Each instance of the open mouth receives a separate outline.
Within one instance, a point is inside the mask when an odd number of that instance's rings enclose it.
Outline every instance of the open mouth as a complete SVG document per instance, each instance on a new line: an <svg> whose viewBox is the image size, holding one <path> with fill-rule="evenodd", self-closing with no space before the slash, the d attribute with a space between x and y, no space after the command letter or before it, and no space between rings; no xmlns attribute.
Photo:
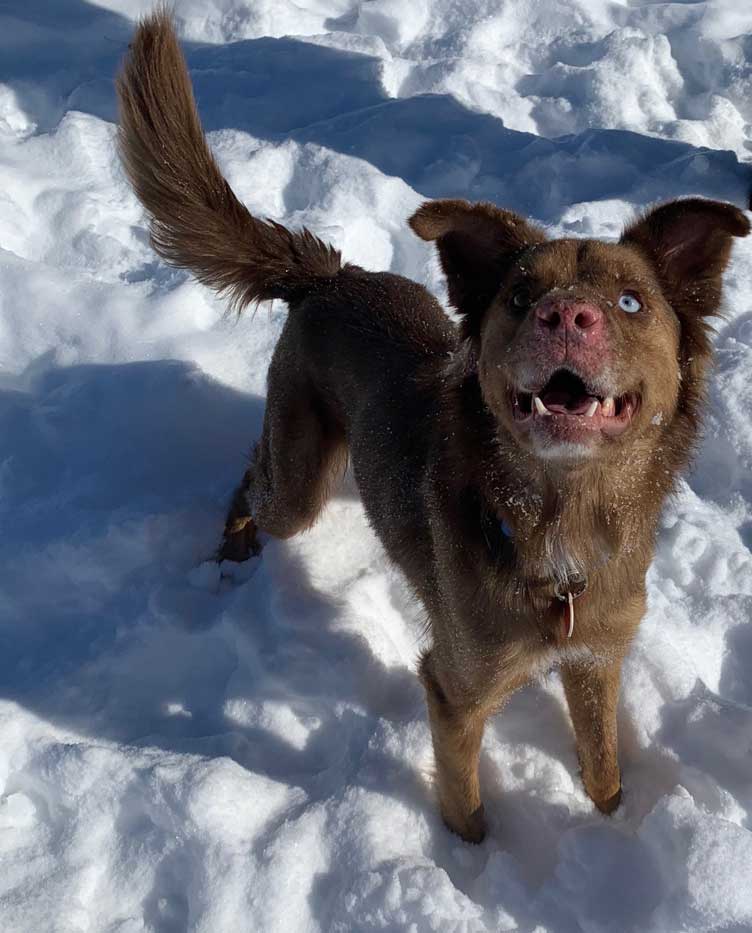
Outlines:
<svg viewBox="0 0 752 933"><path fill-rule="evenodd" d="M542 388L534 392L511 390L511 401L514 420L518 422L532 421L552 430L568 428L578 432L596 430L615 435L626 429L640 405L640 395L634 391L617 396L600 394L574 373L565 369L557 369Z"/></svg>

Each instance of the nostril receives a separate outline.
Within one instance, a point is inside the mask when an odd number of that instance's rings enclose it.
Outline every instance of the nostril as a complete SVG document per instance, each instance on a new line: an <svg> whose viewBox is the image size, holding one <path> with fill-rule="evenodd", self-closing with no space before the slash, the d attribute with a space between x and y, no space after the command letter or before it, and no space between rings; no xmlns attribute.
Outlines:
<svg viewBox="0 0 752 933"><path fill-rule="evenodd" d="M574 325L580 329L587 329L595 325L599 320L601 315L597 308L590 306L585 306L577 309L574 318Z"/></svg>
<svg viewBox="0 0 752 933"><path fill-rule="evenodd" d="M541 305L536 308L536 316L542 325L555 329L561 324L561 316L559 311L555 305L548 304L546 305Z"/></svg>

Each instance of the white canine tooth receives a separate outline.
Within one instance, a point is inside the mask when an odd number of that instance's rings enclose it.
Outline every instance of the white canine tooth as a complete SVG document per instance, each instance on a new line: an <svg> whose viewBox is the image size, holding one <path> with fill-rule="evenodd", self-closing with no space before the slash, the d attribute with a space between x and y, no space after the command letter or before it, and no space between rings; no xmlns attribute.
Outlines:
<svg viewBox="0 0 752 933"><path fill-rule="evenodd" d="M593 417L597 409L599 404L598 399L594 399L591 403L589 407L586 411L586 417L591 418Z"/></svg>
<svg viewBox="0 0 752 933"><path fill-rule="evenodd" d="M541 399L537 395L533 397L533 401L537 412L540 415L549 415L551 414L545 406Z"/></svg>
<svg viewBox="0 0 752 933"><path fill-rule="evenodd" d="M615 402L613 397L610 396L603 400L602 407L602 412L604 417L613 417L615 410Z"/></svg>

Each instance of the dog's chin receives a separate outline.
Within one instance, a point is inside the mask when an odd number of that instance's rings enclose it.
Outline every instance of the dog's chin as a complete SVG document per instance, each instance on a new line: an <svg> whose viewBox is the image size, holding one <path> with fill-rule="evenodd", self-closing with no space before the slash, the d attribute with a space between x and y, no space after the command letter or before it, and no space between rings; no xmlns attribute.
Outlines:
<svg viewBox="0 0 752 933"><path fill-rule="evenodd" d="M535 415L521 420L506 412L505 424L517 443L539 459L565 467L594 461L611 449L616 438L623 438L631 426L631 421L620 424L618 432L605 430L603 425L583 417L561 414L542 416Z"/></svg>
<svg viewBox="0 0 752 933"><path fill-rule="evenodd" d="M531 438L532 452L540 459L565 464L573 464L591 460L597 455L597 445L592 443L580 443L569 441L557 441L537 436Z"/></svg>

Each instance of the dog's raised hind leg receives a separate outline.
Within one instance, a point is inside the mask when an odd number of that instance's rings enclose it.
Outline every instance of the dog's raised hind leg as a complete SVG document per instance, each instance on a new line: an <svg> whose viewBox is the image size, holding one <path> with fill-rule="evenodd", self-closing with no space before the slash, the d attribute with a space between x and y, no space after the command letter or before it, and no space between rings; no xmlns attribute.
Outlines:
<svg viewBox="0 0 752 933"><path fill-rule="evenodd" d="M304 372L304 364L288 349L285 332L276 349L269 372L267 402L262 433L253 455L252 461L234 495L227 517L223 540L218 553L219 560L242 561L260 553L259 531L277 538L286 539L310 527L315 521L346 465L347 450L344 432L328 408L324 397L318 394Z"/></svg>

